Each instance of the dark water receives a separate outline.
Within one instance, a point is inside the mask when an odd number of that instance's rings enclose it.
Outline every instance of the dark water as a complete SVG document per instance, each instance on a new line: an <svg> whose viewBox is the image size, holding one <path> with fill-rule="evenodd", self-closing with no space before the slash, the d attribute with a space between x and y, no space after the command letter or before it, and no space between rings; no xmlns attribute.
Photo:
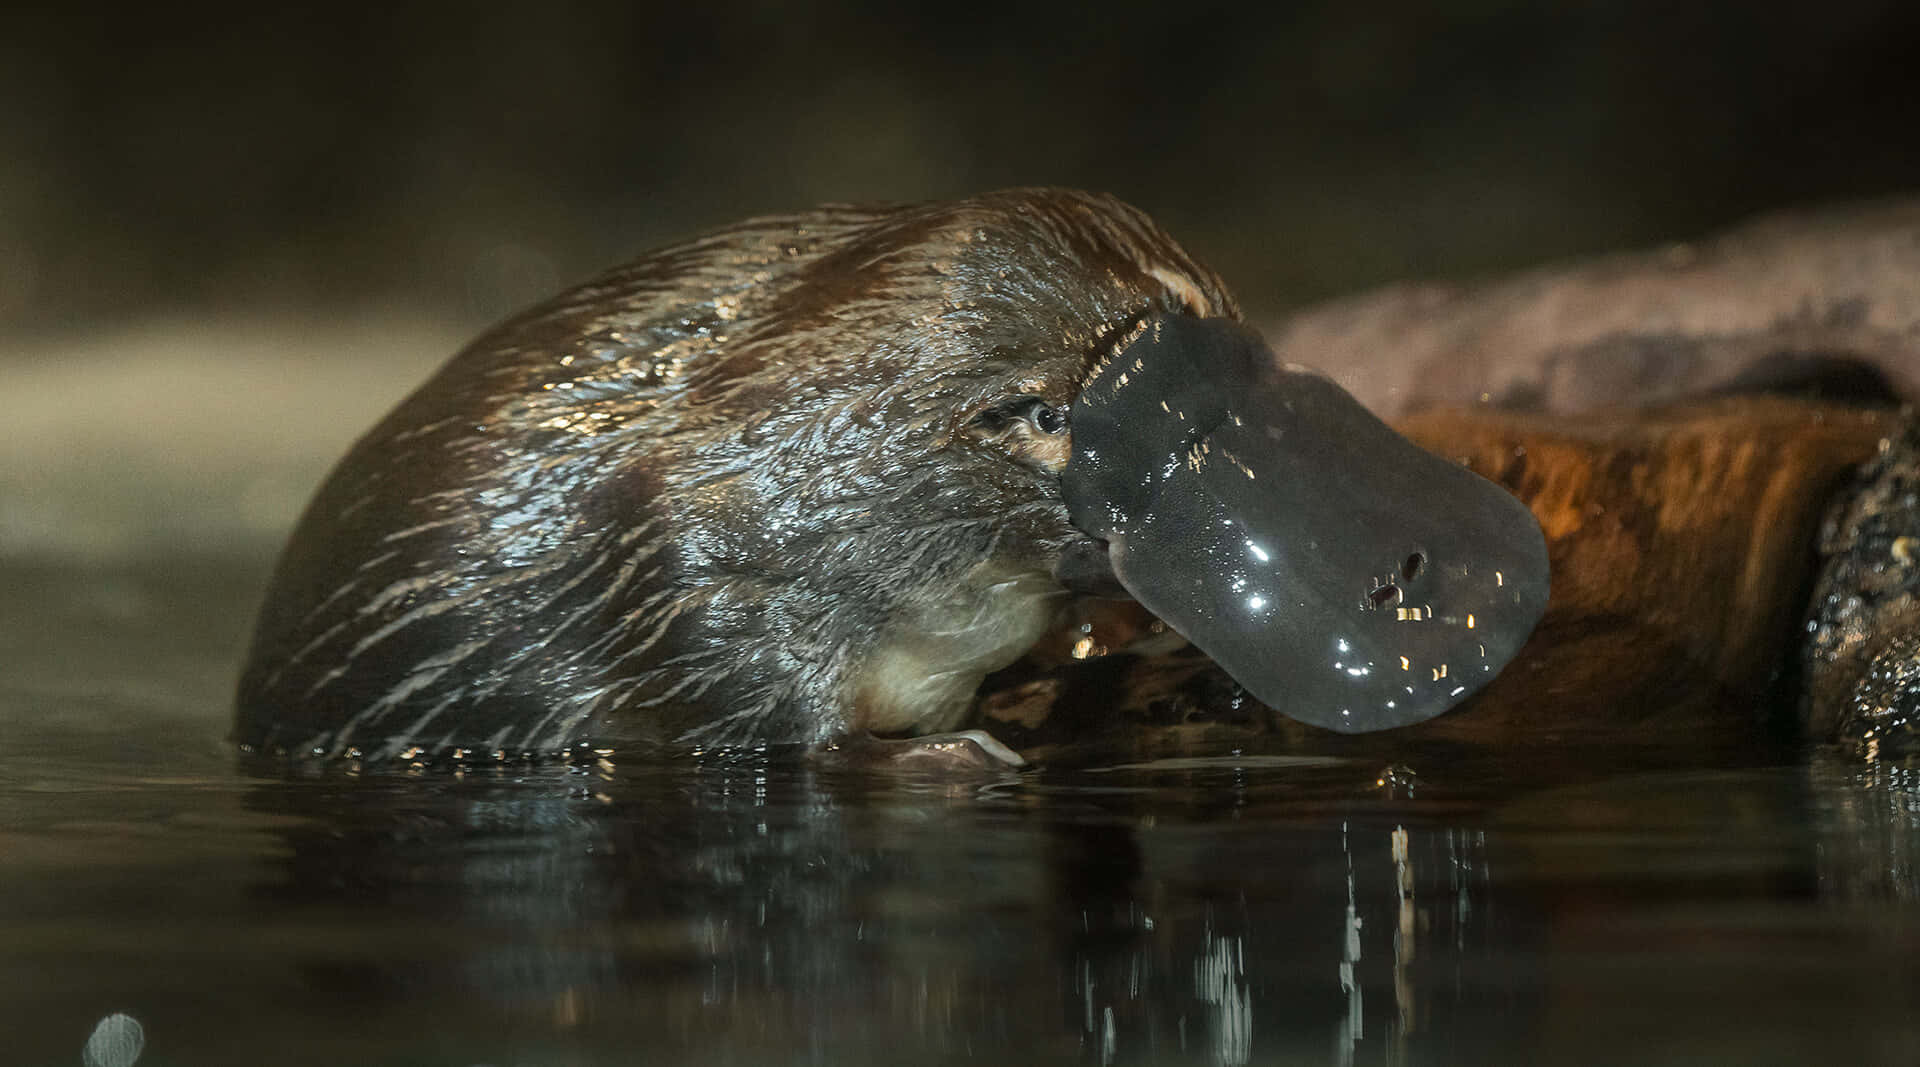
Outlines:
<svg viewBox="0 0 1920 1067"><path fill-rule="evenodd" d="M1384 746L1379 759L1213 753L1145 766L1042 770L977 782L829 775L763 765L523 767L376 776L250 774L224 745L225 694L260 573L258 561L176 561L130 568L0 567L0 1064L76 1064L97 1021L123 1011L144 1028L142 1065L790 1063L1912 1063L1920 1046L1920 770L1819 752L1411 752Z"/></svg>

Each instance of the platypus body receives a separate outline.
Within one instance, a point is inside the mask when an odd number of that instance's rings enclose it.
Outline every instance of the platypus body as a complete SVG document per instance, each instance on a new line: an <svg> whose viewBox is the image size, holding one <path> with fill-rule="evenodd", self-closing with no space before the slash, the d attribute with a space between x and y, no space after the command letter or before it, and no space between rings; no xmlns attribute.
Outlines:
<svg viewBox="0 0 1920 1067"><path fill-rule="evenodd" d="M1155 500L1224 493L1213 526L1241 518L1233 486L1206 488L1213 425L1262 426L1275 449L1292 430L1247 417L1220 397L1256 394L1291 412L1295 394L1262 378L1266 361L1223 284L1139 212L1104 195L1028 189L949 203L876 209L833 208L748 222L654 254L555 297L493 329L453 358L351 449L308 506L275 572L239 688L237 740L264 751L381 757L416 749L554 752L579 744L708 747L828 744L841 737L947 731L964 717L981 678L1019 657L1054 621L1069 593L1056 575L1101 570L1118 551L1130 514L1153 553L1182 552ZM1127 359L1198 332L1239 353L1240 372L1209 385L1202 437L1183 429L1200 409L1127 390ZM1337 600L1357 610L1444 625L1412 598L1414 570L1446 571L1445 532L1408 535L1366 557L1366 575L1339 575ZM1070 427L1092 382L1120 428L1160 420L1145 458L1115 472L1111 457L1077 457ZM1240 627L1220 606L1246 597L1194 598L1200 579L1162 572L1138 553L1119 583L1182 603L1181 631ZM1511 575L1529 587L1511 605L1519 644L1546 598L1538 530L1527 520ZM1276 539L1249 527L1227 539L1267 551ZM1484 628L1478 664L1495 671L1512 648L1489 654ZM1215 558L1230 583L1267 580ZM1307 599L1275 594L1296 617L1314 612ZM1236 445L1257 467L1262 445Z"/></svg>

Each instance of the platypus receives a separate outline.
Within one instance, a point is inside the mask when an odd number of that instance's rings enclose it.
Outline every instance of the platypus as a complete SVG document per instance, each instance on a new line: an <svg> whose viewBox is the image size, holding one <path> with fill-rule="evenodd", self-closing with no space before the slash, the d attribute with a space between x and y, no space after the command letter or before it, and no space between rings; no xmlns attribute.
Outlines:
<svg viewBox="0 0 1920 1067"><path fill-rule="evenodd" d="M1340 730L1368 730L1437 714L1485 681L1516 651L1546 603L1546 558L1537 525L1506 492L1404 441L1317 374L1276 365L1222 282L1138 211L1108 196L1039 188L895 208L832 207L742 223L641 258L529 309L472 342L353 446L307 507L274 573L239 687L236 740L252 748L308 755L561 751L580 745L665 750L796 745L822 752L876 735L921 736L903 751L941 751L988 673L1010 664L1049 629L1073 589L1132 594L1282 712Z"/></svg>

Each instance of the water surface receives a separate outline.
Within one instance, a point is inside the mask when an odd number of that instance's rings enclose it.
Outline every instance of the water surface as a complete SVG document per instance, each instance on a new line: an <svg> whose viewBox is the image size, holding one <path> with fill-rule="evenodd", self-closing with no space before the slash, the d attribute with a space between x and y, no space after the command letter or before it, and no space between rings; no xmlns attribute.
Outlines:
<svg viewBox="0 0 1920 1067"><path fill-rule="evenodd" d="M1046 769L974 782L827 774L754 762L548 767L481 762L460 772L284 774L245 766L224 743L228 693L264 556L1 565L0 600L0 1024L10 1065L75 1064L96 1022L117 1011L139 1020L147 1041L139 1064L1120 1063L1909 1063L1920 1037L1920 771L1818 751L1479 751L1202 752L1149 764Z"/></svg>

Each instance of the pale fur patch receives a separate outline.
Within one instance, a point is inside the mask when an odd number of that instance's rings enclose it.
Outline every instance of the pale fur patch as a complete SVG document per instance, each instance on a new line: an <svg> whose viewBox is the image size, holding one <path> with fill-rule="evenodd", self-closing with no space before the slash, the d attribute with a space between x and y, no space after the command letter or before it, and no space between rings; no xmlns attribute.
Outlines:
<svg viewBox="0 0 1920 1067"><path fill-rule="evenodd" d="M963 718L979 685L988 673L1007 666L1033 646L1054 622L1066 598L1065 591L1044 572L1013 569L991 561L980 566L946 597L918 606L894 624L854 680L857 727L880 733L921 733L949 729Z"/></svg>
<svg viewBox="0 0 1920 1067"><path fill-rule="evenodd" d="M1213 304L1201 288L1186 276L1163 267L1154 267L1149 269L1148 273L1175 294L1187 308L1199 317L1210 317L1216 314Z"/></svg>

